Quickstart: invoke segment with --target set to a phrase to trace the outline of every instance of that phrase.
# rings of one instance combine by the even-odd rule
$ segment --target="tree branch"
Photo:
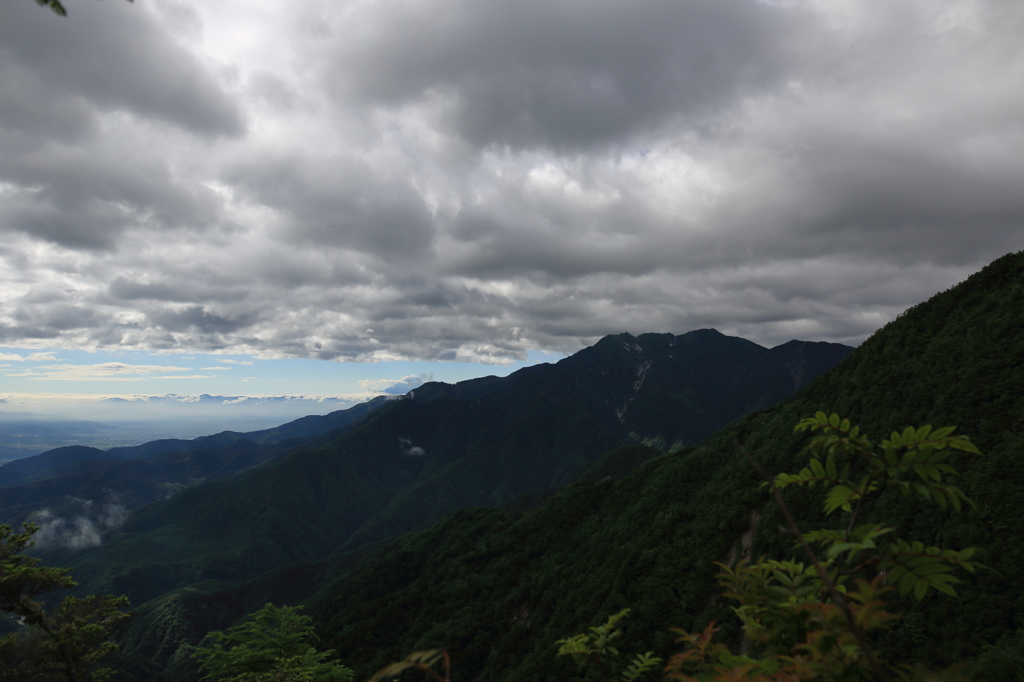
[[[834,602],[840,607],[847,619],[849,626],[861,649],[866,656],[877,679],[881,682],[887,682],[888,678],[880,663],[874,655],[865,635],[857,623],[847,601],[839,591],[818,558],[805,540],[774,482],[774,478],[767,473],[740,444],[735,438],[733,444],[750,464],[757,470],[769,485],[774,498],[779,505],[789,525],[791,533],[797,538],[804,552],[814,566],[829,592]]]

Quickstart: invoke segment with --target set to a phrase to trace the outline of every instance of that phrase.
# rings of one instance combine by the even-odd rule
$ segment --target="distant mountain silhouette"
[[[206,580],[244,581],[295,562],[314,560],[396,537],[464,507],[506,505],[526,493],[563,487],[607,452],[642,439],[650,445],[608,466],[619,472],[662,450],[697,443],[734,419],[785,397],[845,358],[853,349],[838,344],[795,342],[771,349],[709,329],[683,334],[614,335],[555,364],[531,366],[503,378],[490,377],[452,384],[429,382],[405,396],[322,417],[308,417],[274,429],[246,434],[225,433],[189,442],[165,441],[114,452],[119,458],[135,454],[143,459],[93,464],[90,475],[55,476],[20,487],[0,490],[0,509],[20,514],[56,495],[79,497],[117,492],[134,513],[100,548],[74,552],[51,548],[52,564],[74,565],[83,590],[125,593],[138,605],[171,590]],[[178,491],[167,499],[153,497],[176,486]]]
[[[307,416],[275,428],[245,433],[227,431],[190,440],[162,439],[137,446],[112,448],[106,451],[84,446],[66,446],[0,465],[0,520],[17,525],[43,509],[55,514],[67,513],[80,515],[82,501],[114,500],[127,510],[132,510],[198,484],[227,477],[282,456],[323,433],[343,431],[373,410],[394,399],[383,397],[323,416]]]
[[[1019,529],[1024,527],[1021,390],[1024,380],[1024,252],[1003,257],[960,285],[910,309],[866,341],[846,360],[812,381],[848,350],[795,342],[769,350],[707,330],[686,335],[615,335],[561,362],[453,385],[432,383],[357,420],[344,432],[325,435],[231,478],[200,485],[138,510],[100,549],[47,551],[47,563],[74,566],[82,591],[128,592],[137,608],[114,663],[128,680],[191,681],[200,678],[189,653],[210,630],[227,628],[269,601],[279,605],[304,602],[323,645],[355,668],[358,679],[415,649],[442,647],[451,651],[456,679],[538,680],[576,676],[572,661],[556,656],[553,641],[585,630],[625,607],[632,608],[620,651],[676,651],[665,628],[675,624],[696,631],[716,619],[724,637],[739,645],[735,619],[715,582],[715,564],[745,549],[754,555],[792,556],[792,538],[778,532],[781,515],[733,444],[738,440],[771,472],[792,471],[805,461],[806,434],[793,434],[795,421],[817,410],[839,411],[877,439],[909,424],[958,425],[986,455],[955,455],[960,484],[977,506],[954,515],[896,496],[865,512],[904,536],[953,548],[975,545],[986,568],[955,586],[961,599],[894,600],[905,614],[878,644],[886,657],[940,666],[985,654],[993,670],[1014,671],[1024,664],[1019,626],[1024,590]],[[793,492],[790,504],[800,523],[819,528],[823,521],[818,499]],[[695,443],[719,419],[748,412],[699,443],[663,455],[649,445]],[[767,402],[801,385],[804,389],[770,408]]]

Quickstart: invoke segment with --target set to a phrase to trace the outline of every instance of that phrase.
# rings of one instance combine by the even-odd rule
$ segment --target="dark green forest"
[[[739,624],[717,586],[715,561],[792,554],[792,539],[780,533],[781,514],[733,443],[741,443],[771,474],[801,468],[808,435],[794,433],[794,424],[819,410],[841,414],[878,439],[908,425],[956,425],[984,454],[956,454],[957,484],[976,504],[957,513],[907,498],[883,495],[866,513],[905,536],[945,548],[977,547],[976,559],[986,567],[957,586],[959,597],[891,598],[892,610],[905,615],[876,645],[888,658],[941,666],[972,660],[975,680],[1004,679],[1024,662],[1024,546],[1020,534],[1024,524],[1024,256],[1023,252],[1005,256],[959,285],[904,312],[819,378],[794,385],[795,352],[775,364],[742,339],[714,344],[716,334],[613,336],[557,365],[529,369],[508,381],[484,380],[451,386],[431,384],[345,428],[342,434],[319,436],[230,479],[204,483],[138,509],[121,529],[93,551],[47,551],[47,564],[74,567],[81,590],[129,595],[137,609],[111,662],[123,679],[198,680],[193,654],[209,631],[227,629],[267,603],[303,606],[325,648],[362,678],[413,650],[443,648],[451,653],[453,680],[553,680],[593,676],[557,654],[554,643],[630,607],[619,649],[673,653],[672,625],[694,631],[717,619],[726,640],[738,644]],[[786,501],[804,529],[828,526],[818,497],[805,490],[786,490]],[[818,353],[818,375],[830,366]],[[726,381],[715,365],[733,368]],[[698,432],[716,418],[715,432]],[[409,456],[414,445],[430,456]]]
[[[910,499],[884,498],[871,512],[902,534],[942,546],[978,548],[977,559],[987,567],[958,586],[959,600],[931,596],[921,602],[895,597],[893,609],[907,615],[879,645],[891,658],[941,666],[976,658],[999,645],[975,671],[977,679],[1000,679],[993,660],[1008,661],[1021,646],[1018,630],[1024,623],[1024,541],[1024,462],[1021,438],[1024,410],[1024,252],[1006,256],[958,286],[908,310],[860,346],[847,360],[783,404],[738,420],[698,447],[650,459],[625,478],[575,482],[535,509],[512,513],[495,509],[466,509],[423,531],[377,551],[353,569],[327,569],[339,574],[307,602],[324,642],[363,676],[410,650],[441,647],[453,652],[454,679],[572,679],[578,672],[570,661],[557,659],[552,642],[603,620],[625,607],[633,608],[620,650],[671,652],[670,625],[696,630],[712,619],[737,627],[716,589],[713,563],[736,553],[787,555],[793,542],[778,532],[782,517],[732,443],[737,439],[772,473],[800,467],[806,436],[793,434],[794,423],[820,409],[838,412],[879,436],[911,424],[959,425],[985,455],[956,455],[960,486],[977,506],[955,515]],[[794,491],[787,502],[809,528],[825,525],[816,498]],[[743,537],[752,531],[748,550]]]
[[[50,549],[44,557],[49,564],[72,566],[83,589],[128,595],[137,606],[191,585],[200,590],[229,589],[296,562],[323,561],[333,554],[392,539],[464,507],[506,505],[523,494],[564,487],[605,452],[635,440],[677,444],[700,440],[739,416],[780,399],[844,358],[852,349],[837,344],[793,342],[770,350],[708,329],[683,335],[613,336],[557,364],[530,367],[505,378],[423,386],[405,399],[390,402],[320,436],[291,425],[273,431],[289,440],[256,443],[264,434],[220,434],[229,442],[216,452],[150,453],[145,461],[89,463],[88,475],[55,476],[0,490],[0,501],[14,503],[3,511],[22,513],[31,508],[25,499],[41,506],[49,489],[86,498],[90,484],[97,495],[124,483],[123,501],[180,479],[142,477],[143,468],[174,472],[195,459],[236,463],[242,453],[259,464],[225,478],[187,470],[199,480],[171,497],[135,507],[127,522],[104,538],[103,546],[85,550]],[[195,641],[194,630],[161,631],[169,642]],[[655,415],[668,409],[679,420],[662,420],[657,432]]]

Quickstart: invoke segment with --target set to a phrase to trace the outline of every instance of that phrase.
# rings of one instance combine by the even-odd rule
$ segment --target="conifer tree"
[[[129,616],[121,610],[128,606],[128,598],[111,596],[65,597],[56,608],[48,609],[39,599],[40,595],[76,586],[69,569],[38,566],[39,560],[22,553],[35,544],[32,537],[39,527],[25,523],[23,532],[15,534],[9,525],[0,525],[0,610],[17,619],[15,631],[0,638],[0,680],[48,681],[59,680],[70,682],[106,679],[110,671],[94,668],[97,662],[117,647],[108,639]]]

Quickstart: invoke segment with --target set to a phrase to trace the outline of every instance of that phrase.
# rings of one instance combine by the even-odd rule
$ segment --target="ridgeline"
[[[740,442],[771,473],[800,469],[808,436],[792,431],[798,420],[822,410],[846,416],[877,440],[908,425],[957,425],[985,455],[957,454],[958,484],[976,505],[959,513],[937,511],[912,499],[883,496],[867,513],[924,543],[955,548],[974,546],[987,569],[963,578],[957,599],[894,600],[894,610],[906,615],[876,646],[889,658],[940,666],[984,657],[973,671],[978,680],[994,679],[1024,662],[1020,614],[1024,612],[1024,450],[1024,252],[1003,257],[959,285],[905,312],[853,351],[838,345],[795,342],[770,350],[708,330],[682,335],[612,336],[562,362],[455,385],[428,384],[332,431],[285,446],[228,478],[203,483],[137,509],[98,549],[50,551],[46,563],[73,566],[84,591],[128,593],[139,613],[124,633],[117,661],[124,679],[198,680],[193,653],[207,631],[227,628],[266,603],[305,604],[321,642],[362,679],[412,650],[443,648],[452,653],[454,681],[578,679],[581,673],[568,658],[556,658],[554,641],[593,626],[624,608],[632,608],[619,649],[667,654],[675,650],[670,625],[697,631],[713,619],[738,644],[738,623],[720,594],[713,561],[791,553],[793,540],[778,532],[782,516],[734,445]],[[806,491],[788,491],[787,503],[807,529],[827,525],[816,497]]]

